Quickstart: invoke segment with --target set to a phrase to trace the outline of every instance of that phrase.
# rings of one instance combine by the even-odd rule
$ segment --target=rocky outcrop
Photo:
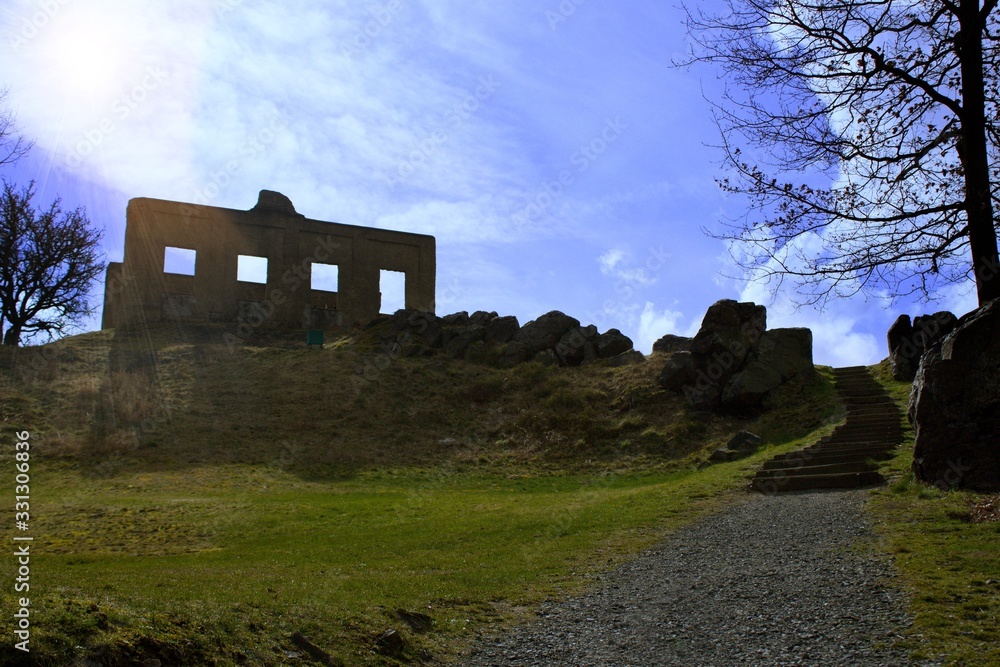
[[[671,334],[668,334],[655,341],[652,347],[652,352],[657,353],[670,353],[690,350],[692,338],[679,336]]]
[[[582,326],[578,320],[558,311],[552,311],[522,326],[514,316],[500,316],[495,312],[478,311],[470,315],[464,311],[439,317],[429,312],[413,310],[401,310],[392,315],[378,317],[364,329],[393,355],[412,357],[444,354],[450,358],[493,362],[508,367],[531,360],[548,365],[578,366],[602,360],[613,366],[637,363],[645,358],[633,348],[632,340],[614,328],[602,334],[594,325]]]
[[[932,344],[921,358],[911,393],[908,416],[915,429],[915,440],[913,469],[917,478],[941,488],[964,488],[982,491],[1000,491],[1000,298],[962,317],[948,335]]]
[[[561,364],[567,366],[579,366],[585,361],[597,359],[597,345],[600,334],[594,324],[587,327],[573,327],[564,334],[556,345],[555,350]]]
[[[899,316],[887,333],[890,367],[893,378],[898,381],[912,382],[916,375],[920,361],[925,352],[954,329],[958,321],[955,315],[947,311],[943,311],[930,315],[916,316],[911,323],[910,317],[905,314]]]
[[[633,341],[618,330],[613,328],[598,337],[597,342],[597,353],[600,358],[608,358],[617,356],[625,353],[633,349]]]
[[[811,330],[801,328],[766,330],[766,308],[752,303],[741,303],[731,300],[721,300],[710,307],[697,334],[690,342],[690,350],[672,352],[659,376],[659,384],[668,391],[683,392],[695,409],[705,410],[729,409],[734,410],[759,408],[772,392],[787,381],[813,372]]]
[[[692,383],[697,378],[694,357],[690,351],[680,351],[672,354],[666,362],[658,378],[659,385],[668,391],[679,392],[686,386]]]

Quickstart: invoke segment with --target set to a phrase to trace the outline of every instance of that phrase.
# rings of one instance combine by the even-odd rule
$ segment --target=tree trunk
[[[3,345],[17,347],[20,343],[20,338],[22,329],[21,325],[11,324],[4,334],[3,339]]]
[[[962,78],[962,123],[963,133],[961,157],[963,165],[966,190],[965,206],[973,270],[975,275],[978,299],[980,306],[1000,296],[1000,263],[992,203],[988,152],[986,135],[983,60],[983,42],[984,20],[980,17],[980,0],[961,0],[960,13],[961,38],[958,47]]]

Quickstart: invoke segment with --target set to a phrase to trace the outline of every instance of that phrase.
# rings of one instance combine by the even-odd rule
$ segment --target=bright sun
[[[122,79],[128,67],[128,41],[114,20],[104,21],[80,12],[66,12],[67,16],[57,15],[42,35],[44,43],[40,45],[47,83],[63,91],[69,101],[83,102],[105,100],[119,92],[124,83]]]

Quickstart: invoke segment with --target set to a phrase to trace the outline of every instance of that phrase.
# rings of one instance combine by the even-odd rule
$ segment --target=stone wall
[[[256,207],[245,211],[143,198],[128,202],[124,260],[108,265],[102,328],[162,321],[219,322],[263,321],[272,326],[307,328],[362,325],[377,316],[381,307],[380,269],[405,273],[405,307],[433,312],[435,293],[436,253],[435,239],[430,236],[312,220],[296,212],[290,200],[278,193],[262,191]],[[169,247],[196,251],[194,276],[164,272],[165,250]],[[267,259],[266,284],[246,282],[236,279],[239,254]],[[338,275],[337,292],[311,289],[312,263],[337,265]]]

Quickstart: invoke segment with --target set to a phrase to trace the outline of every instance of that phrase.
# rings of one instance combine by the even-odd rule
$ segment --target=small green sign
[[[324,343],[324,330],[309,330],[307,334],[307,345],[311,347],[311,346],[316,345],[322,347]]]

